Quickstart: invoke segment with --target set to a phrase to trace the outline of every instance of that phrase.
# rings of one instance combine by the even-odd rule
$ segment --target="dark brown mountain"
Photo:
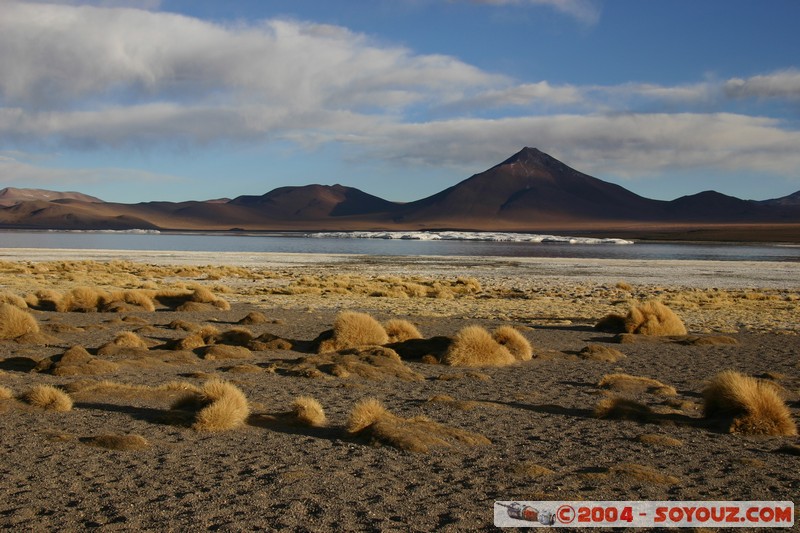
[[[535,148],[526,148],[502,163],[430,197],[404,205],[394,220],[399,223],[420,223],[458,227],[463,227],[465,221],[493,221],[503,228],[567,221],[572,222],[594,220],[652,220],[666,216],[666,203],[641,197],[620,186],[612,184],[579,172]]]
[[[288,219],[317,220],[327,217],[340,217],[365,215],[390,212],[397,208],[397,204],[366,193],[358,189],[337,185],[330,186],[314,184],[300,187],[282,187],[260,196],[241,196],[230,201],[230,205],[244,206],[258,210],[263,216],[274,219]]]
[[[25,194],[9,189],[0,190],[13,205],[0,206],[0,228],[63,229],[263,230],[409,230],[432,229],[499,230],[644,237],[761,240],[800,240],[800,192],[781,198],[759,202],[739,199],[712,191],[707,191],[669,201],[648,199],[621,187],[582,173],[534,148],[525,148],[504,162],[432,196],[410,203],[394,203],[350,187],[317,185],[279,188],[260,196],[241,196],[232,200],[211,200],[204,202],[148,202],[136,204],[109,203],[77,193],[36,192],[34,199],[24,200]]]

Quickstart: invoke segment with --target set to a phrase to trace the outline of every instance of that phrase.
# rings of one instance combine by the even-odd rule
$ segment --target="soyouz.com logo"
[[[705,527],[740,527],[755,528],[778,527],[786,528],[794,526],[794,503],[790,501],[496,501],[494,505],[494,525],[498,527]]]

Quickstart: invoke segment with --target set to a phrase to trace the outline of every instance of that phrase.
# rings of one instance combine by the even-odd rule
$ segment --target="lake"
[[[0,231],[0,248],[34,248],[57,249],[178,251],[355,254],[383,256],[468,256],[627,259],[635,260],[656,259],[800,262],[800,245],[708,243],[643,243],[621,244],[589,239],[573,239],[525,234],[511,234],[452,232],[432,238],[430,233],[388,237],[384,233],[382,238],[353,238],[351,234],[338,233],[316,234],[214,234],[190,233],[122,232]]]

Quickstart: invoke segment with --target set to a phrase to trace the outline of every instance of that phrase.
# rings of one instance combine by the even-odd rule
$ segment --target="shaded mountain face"
[[[262,215],[272,218],[290,218],[312,220],[324,217],[333,217],[356,216],[389,212],[397,208],[397,204],[366,193],[358,189],[338,185],[328,186],[315,184],[301,187],[281,187],[261,196],[241,196],[230,201],[229,204],[258,209]]]
[[[509,222],[524,221],[537,222],[563,219],[646,220],[657,217],[665,212],[664,202],[644,198],[621,187],[592,177],[577,171],[535,148],[525,148],[504,162],[435,195],[403,206],[395,220],[404,221],[439,220],[439,221],[482,218]]]
[[[77,192],[60,192],[41,189],[19,188],[6,187],[0,190],[0,206],[9,206],[28,201],[54,201],[67,199],[93,203],[99,203],[103,201],[98,198],[94,197]]]

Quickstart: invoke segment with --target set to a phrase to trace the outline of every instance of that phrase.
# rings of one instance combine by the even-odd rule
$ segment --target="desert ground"
[[[0,253],[0,368],[0,528],[19,531],[138,530],[456,531],[492,529],[494,500],[797,500],[800,495],[800,440],[795,429],[800,409],[800,263],[347,256],[343,255],[88,251],[3,249]],[[685,326],[685,332],[660,335],[601,331],[594,326],[610,313],[630,318],[630,308],[653,299],[665,304]],[[725,409],[714,377],[735,370],[752,393],[769,396],[766,414],[747,402]],[[490,339],[465,360],[455,353],[469,326],[484,327]],[[383,326],[352,332],[342,315],[364,312]],[[381,337],[399,319],[415,327],[422,338]],[[497,332],[508,325],[531,345],[527,356],[512,342],[501,342]]]

